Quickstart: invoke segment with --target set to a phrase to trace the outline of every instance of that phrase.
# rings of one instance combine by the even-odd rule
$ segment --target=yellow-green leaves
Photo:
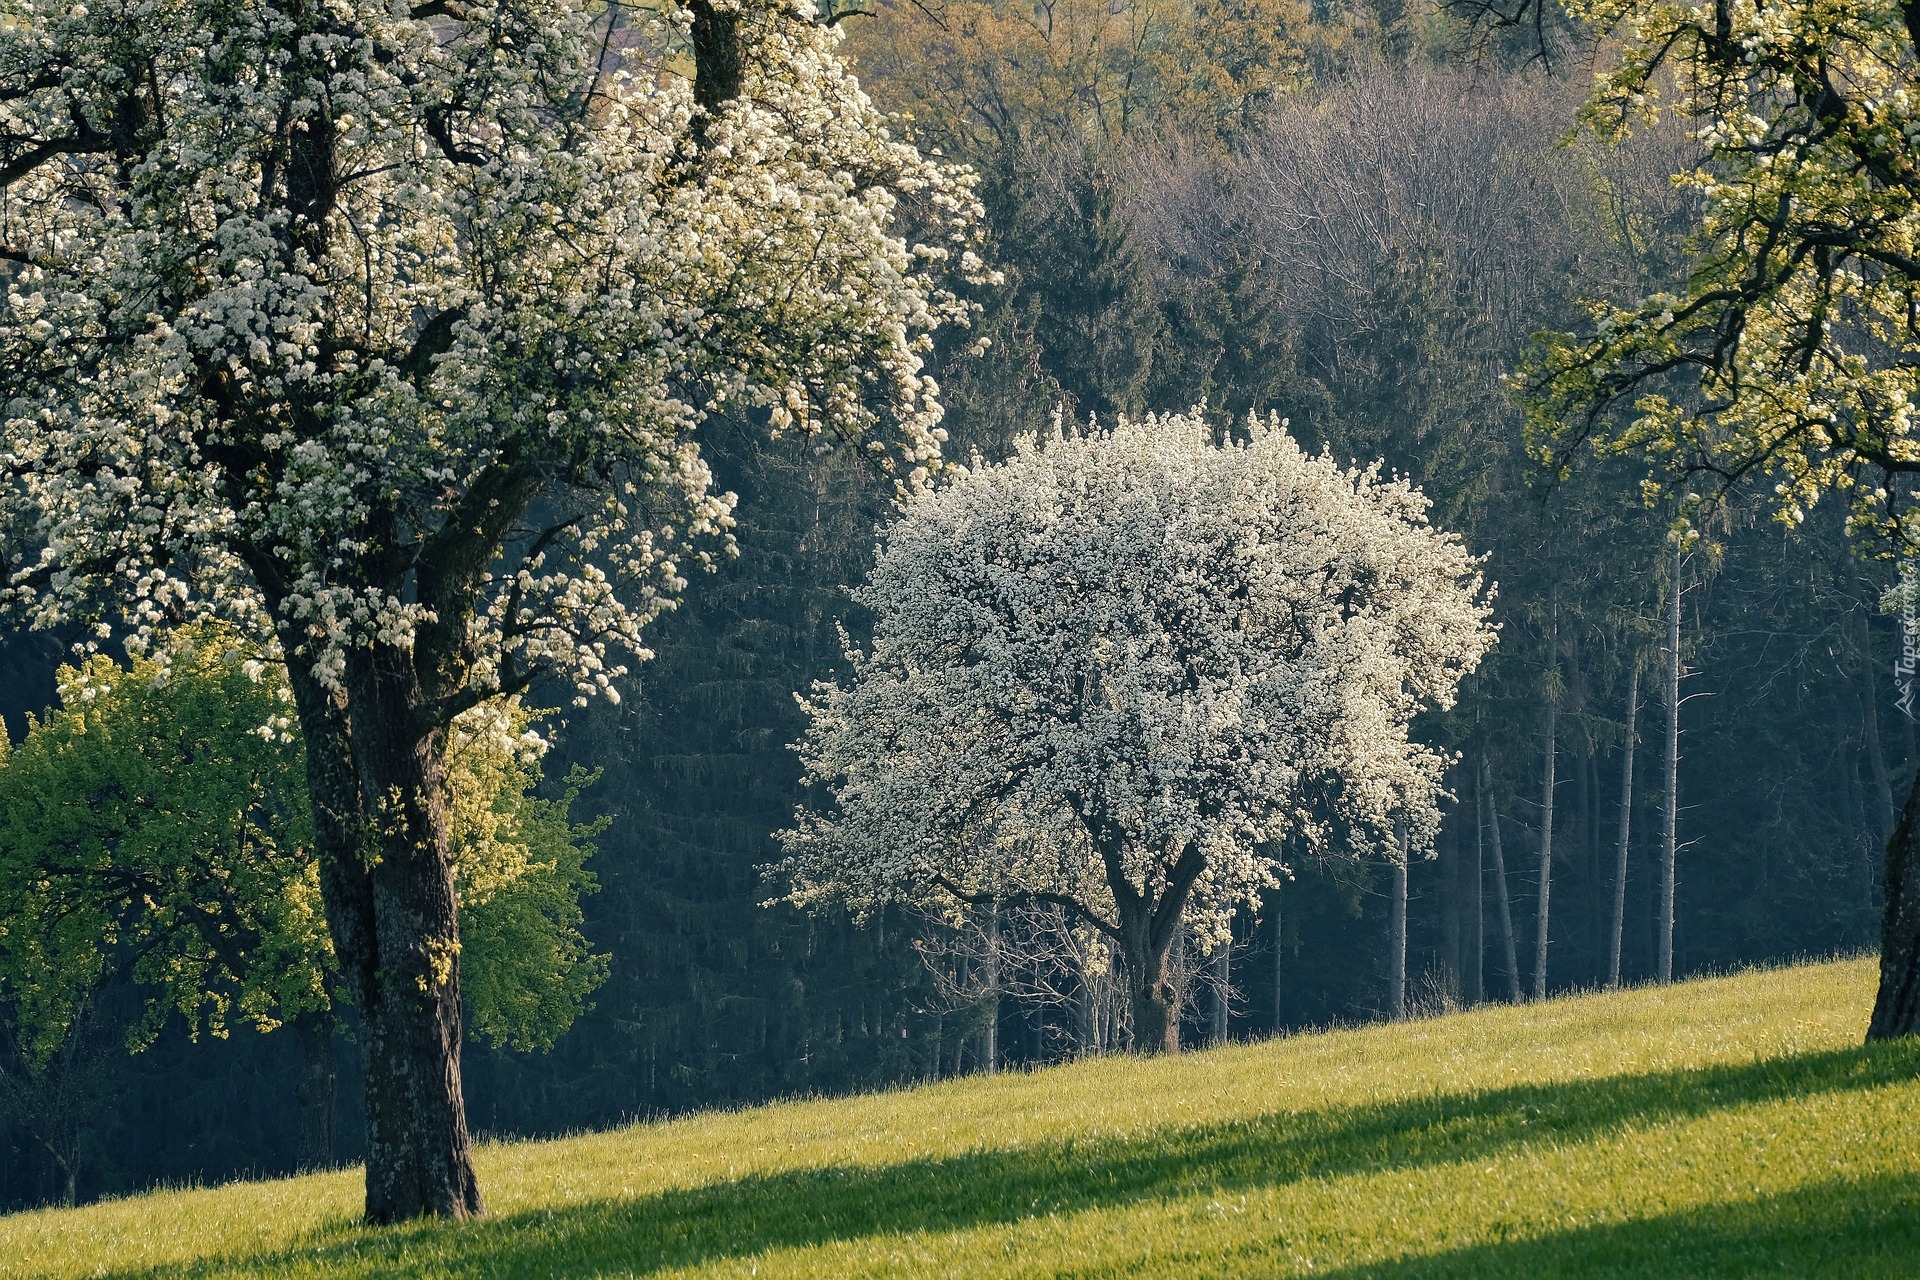
[[[1597,305],[1590,336],[1552,335],[1540,344],[1525,373],[1532,443],[1539,458],[1556,471],[1583,445],[1649,459],[1651,498],[1683,489],[1711,495],[1717,487],[1764,477],[1781,520],[1796,525],[1824,495],[1844,493],[1852,530],[1881,544],[1920,545],[1913,489],[1872,478],[1920,471],[1911,407],[1920,369],[1920,106],[1912,94],[1917,57],[1901,8],[1892,3],[1720,3],[1694,8],[1642,0],[1600,0],[1575,9],[1624,38],[1624,52],[1586,107],[1583,119],[1604,136],[1618,136],[1660,109],[1662,87],[1681,90],[1672,109],[1694,121],[1706,161],[1673,179],[1698,194],[1701,212],[1694,267],[1682,291],[1652,295],[1629,310]]]
[[[269,1031],[291,1017],[329,1010],[332,951],[323,914],[302,755],[279,667],[250,660],[227,632],[197,630],[176,635],[167,653],[119,664],[101,655],[60,672],[61,704],[30,724],[26,740],[9,754],[0,740],[0,999],[13,1004],[27,1043],[39,1056],[56,1050],[93,990],[113,974],[127,974],[147,995],[144,1016],[127,1033],[131,1049],[145,1047],[175,1011],[195,1034],[224,1035],[238,1021]],[[570,823],[567,808],[592,776],[576,775],[558,801],[532,799],[540,769],[525,737],[531,717],[522,708],[485,706],[463,718],[456,731],[449,794],[463,913],[462,967],[475,1031],[519,1048],[547,1048],[571,1023],[606,971],[580,932],[579,897],[596,886],[584,866],[593,829]]]

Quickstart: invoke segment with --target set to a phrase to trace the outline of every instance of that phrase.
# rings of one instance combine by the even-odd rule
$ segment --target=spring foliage
[[[1600,80],[1583,118],[1602,135],[1617,138],[1668,109],[1695,123],[1704,156],[1674,180],[1697,195],[1702,212],[1693,269],[1682,290],[1654,294],[1628,307],[1595,303],[1590,336],[1551,335],[1529,369],[1535,444],[1560,469],[1581,443],[1649,459],[1649,498],[1699,475],[1724,484],[1768,476],[1782,520],[1797,525],[1824,494],[1842,494],[1855,535],[1920,546],[1912,495],[1897,480],[1920,469],[1920,441],[1913,416],[1920,336],[1920,105],[1913,92],[1920,18],[1912,7],[1893,3],[1714,3],[1691,6],[1659,0],[1587,0],[1575,13],[1622,37],[1620,59]]]
[[[239,1021],[263,1030],[331,1008],[333,955],[323,918],[300,738],[291,730],[285,680],[212,632],[182,637],[161,657],[137,657],[124,667],[99,654],[60,673],[60,706],[30,722],[24,742],[9,751],[0,739],[0,998],[11,1003],[30,1052],[40,1058],[57,1048],[89,991],[122,972],[148,995],[143,1019],[129,1031],[130,1047],[145,1047],[176,1011],[191,1032],[223,1036]],[[586,779],[576,776],[558,801],[533,799],[537,755],[497,749],[501,739],[525,732],[527,716],[514,710],[507,725],[457,734],[451,778],[456,877],[463,911],[463,963],[473,1027],[488,1039],[522,1048],[550,1047],[604,975],[605,962],[581,936],[579,897],[596,886],[585,866],[594,829],[569,823],[568,806]]]
[[[1159,900],[1201,859],[1188,913],[1205,938],[1219,937],[1232,910],[1280,874],[1282,847],[1325,853],[1338,836],[1366,848],[1404,820],[1420,844],[1436,830],[1444,756],[1408,735],[1420,708],[1445,705],[1493,641],[1478,565],[1456,539],[1427,525],[1425,498],[1407,482],[1304,453],[1278,420],[1250,420],[1246,439],[1221,443],[1199,412],[1023,438],[1010,458],[913,497],[882,540],[875,569],[857,597],[875,616],[872,647],[849,650],[850,681],[815,684],[800,756],[827,803],[803,810],[784,838],[796,902],[844,899],[863,909],[891,900],[1062,899],[1104,932],[1118,933],[1117,895]]]

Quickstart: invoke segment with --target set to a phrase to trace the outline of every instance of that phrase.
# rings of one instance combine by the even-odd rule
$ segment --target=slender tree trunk
[[[1869,1042],[1920,1034],[1920,849],[1920,774],[1916,774],[1886,851],[1884,882],[1884,911],[1879,986],[1867,1034]]]
[[[1408,878],[1409,851],[1407,830],[1403,822],[1397,830],[1392,872],[1389,954],[1389,1017],[1396,1022],[1407,1017],[1406,985]]]
[[[1476,786],[1476,820],[1473,868],[1470,887],[1472,919],[1471,963],[1467,971],[1469,1005],[1477,1005],[1485,1001],[1484,969],[1485,935],[1484,890],[1485,865],[1484,848],[1484,787]]]
[[[1673,555],[1666,690],[1668,708],[1664,826],[1656,943],[1656,978],[1661,985],[1672,981],[1674,931],[1678,803],[1677,784],[1681,663],[1680,653],[1682,549],[1676,538]]]
[[[1489,800],[1487,817],[1494,860],[1493,869],[1505,968],[1508,979],[1510,998],[1514,1003],[1520,1003],[1522,996],[1509,892],[1498,813]],[[1483,754],[1482,761],[1483,782],[1490,779],[1490,772]]]
[[[1550,692],[1547,709],[1545,765],[1543,788],[1543,810],[1540,845],[1536,938],[1532,990],[1532,999],[1543,1000],[1547,992],[1547,974],[1554,823],[1554,797],[1556,781],[1557,699]]]
[[[1001,925],[999,903],[990,904],[987,929],[987,953],[985,969],[987,996],[985,1025],[983,1029],[983,1058],[987,1073],[996,1072],[999,1068],[999,1023],[1001,1000]]]
[[[1608,989],[1617,990],[1621,984],[1621,963],[1631,818],[1634,757],[1637,737],[1639,666],[1635,660],[1630,671],[1618,833],[1615,864],[1613,903],[1609,941],[1609,966]]]
[[[1860,625],[1860,638],[1863,667],[1864,701],[1863,732],[1870,773],[1878,802],[1879,833],[1882,843],[1890,839],[1897,822],[1890,773],[1882,745],[1877,698],[1877,683],[1872,655],[1870,626],[1862,614]]]
[[[1272,977],[1273,983],[1272,1006],[1272,1032],[1277,1035],[1284,1027],[1283,997],[1284,985],[1284,939],[1282,886],[1276,885],[1270,892],[1268,900],[1272,922],[1273,944]]]
[[[333,1164],[335,1155],[333,1143],[336,1074],[334,1063],[335,1026],[331,1016],[308,1014],[295,1021],[295,1029],[300,1046],[301,1075],[294,1091],[299,1112],[298,1161],[302,1170],[325,1169]]]
[[[357,652],[348,662],[353,755],[379,855],[370,872],[378,968],[370,999],[361,1006],[361,1034],[366,1072],[367,1122],[367,1217],[374,1222],[391,1222],[428,1214],[463,1218],[483,1211],[472,1162],[462,1094],[458,923],[446,806],[445,733],[426,722],[420,709],[425,704],[410,655],[385,649]]]
[[[1214,1044],[1224,1044],[1229,1036],[1231,961],[1231,940],[1220,944],[1209,959],[1213,987],[1210,1024],[1211,1039]]]
[[[1445,863],[1441,883],[1443,891],[1441,913],[1443,939],[1441,984],[1447,1000],[1456,1006],[1461,1002],[1464,992],[1464,963],[1463,922],[1465,911],[1464,860],[1456,824],[1448,824],[1443,845]]]

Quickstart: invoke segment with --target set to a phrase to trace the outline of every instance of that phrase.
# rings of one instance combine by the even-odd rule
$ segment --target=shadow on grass
[[[1242,1190],[1304,1179],[1489,1158],[1535,1142],[1574,1143],[1632,1127],[1701,1116],[1726,1107],[1882,1086],[1920,1076],[1920,1042],[1906,1042],[1681,1071],[1402,1099],[1377,1105],[1267,1114],[1235,1122],[1094,1140],[1048,1143],[891,1164],[793,1170],[652,1195],[507,1214],[467,1224],[420,1223],[381,1231],[345,1227],[328,1230],[284,1251],[209,1258],[192,1265],[118,1273],[128,1278],[280,1273],[583,1276],[607,1273],[633,1274],[881,1234],[951,1230],[1218,1190]]]
[[[1853,1181],[1822,1182],[1784,1194],[1625,1222],[1573,1229],[1531,1239],[1501,1242],[1416,1258],[1326,1272],[1334,1280],[1537,1280],[1747,1280],[1751,1277],[1806,1277],[1821,1280],[1910,1279],[1920,1273],[1920,1175],[1908,1174]]]

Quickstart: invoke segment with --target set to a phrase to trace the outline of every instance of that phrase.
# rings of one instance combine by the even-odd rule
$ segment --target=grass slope
[[[356,1225],[358,1171],[147,1195],[88,1207],[0,1217],[0,1274],[44,1276],[1000,1276],[1683,1277],[1920,1276],[1920,1043],[1860,1047],[1874,974],[1858,959],[1235,1047],[1169,1060],[1106,1060],[860,1098],[775,1105],[550,1142],[484,1145],[478,1159],[491,1216],[478,1223],[369,1230]]]

